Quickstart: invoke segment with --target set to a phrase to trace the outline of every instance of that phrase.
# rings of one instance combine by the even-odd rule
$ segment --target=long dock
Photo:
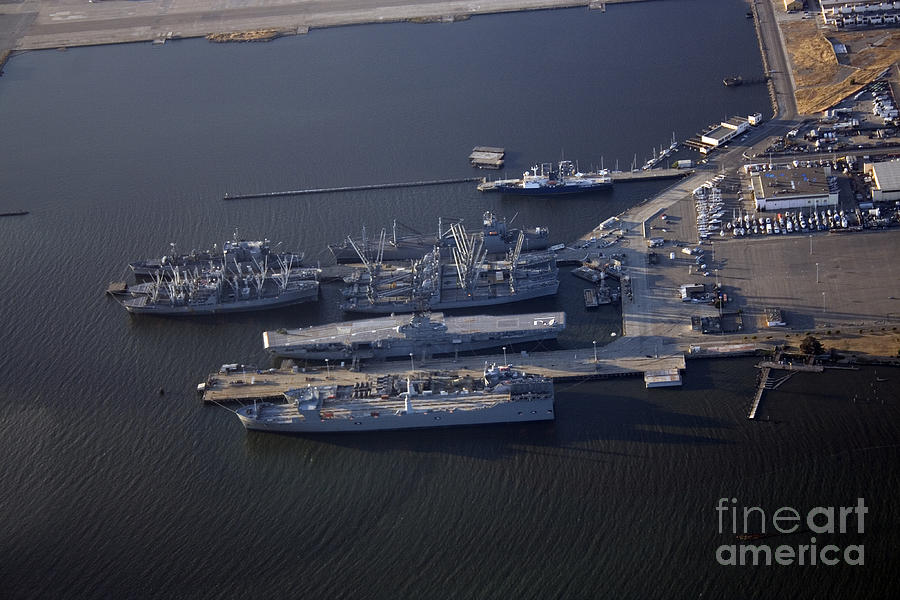
[[[418,187],[481,181],[482,177],[467,177],[461,178],[393,183],[372,184],[352,186],[346,186],[326,188],[316,188],[293,190],[238,194],[231,194],[227,193],[223,196],[223,200],[236,200],[253,199],[318,194],[372,190]]]
[[[771,367],[762,367],[759,383],[752,401],[748,415],[748,419],[755,419],[757,411],[763,396],[768,386],[769,376],[771,371]]]
[[[694,169],[679,169],[668,168],[664,169],[654,169],[630,171],[615,171],[610,173],[613,182],[627,182],[684,177],[694,174]]]
[[[681,385],[680,373],[685,367],[684,354],[675,354],[656,357],[624,355],[617,347],[612,350],[597,350],[597,361],[592,348],[544,352],[528,356],[510,355],[505,361],[528,372],[551,377],[557,382],[594,379],[622,376],[644,376],[647,383],[654,387],[661,385]],[[348,385],[365,382],[386,374],[408,373],[411,365],[405,360],[362,365],[357,372],[334,365],[323,366],[319,364],[313,368],[300,368],[211,374],[206,380],[203,401],[210,403],[250,402],[255,400],[280,399],[287,390],[301,387],[331,384]],[[414,360],[415,371],[455,371],[481,378],[484,362],[503,364],[505,356],[495,354],[460,358]]]

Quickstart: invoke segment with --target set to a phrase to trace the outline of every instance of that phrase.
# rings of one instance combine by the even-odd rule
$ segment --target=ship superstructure
[[[467,235],[462,224],[454,224],[451,228],[456,244],[446,251],[437,246],[422,259],[411,263],[410,268],[394,268],[366,261],[365,266],[343,291],[345,299],[340,308],[347,312],[378,313],[391,313],[475,307],[508,303],[557,294],[558,286],[558,269],[553,252],[521,253],[525,235],[520,233],[516,247],[502,260],[488,261],[483,239]],[[443,263],[442,256],[449,252],[453,259]]]
[[[278,259],[278,268],[269,268],[267,257],[256,271],[246,267],[239,272],[222,268],[183,270],[176,266],[170,275],[157,273],[153,281],[128,287],[126,298],[119,300],[128,312],[136,314],[179,315],[198,315],[262,310],[317,300],[318,296],[318,282],[312,269],[293,269],[290,261],[286,263]]]
[[[235,410],[246,429],[288,433],[315,433],[371,431],[552,420],[554,416],[554,393],[552,379],[525,373],[508,366],[491,365],[485,367],[482,377],[456,372],[411,373],[407,375],[385,375],[357,385],[330,385],[312,386],[287,391],[284,404],[256,403]]]
[[[555,339],[565,327],[565,313],[561,312],[539,313],[496,316],[483,315],[448,317],[441,313],[420,313],[358,320],[297,329],[267,331],[263,333],[264,347],[271,355],[314,360],[340,360],[406,358],[409,354],[423,356],[480,350],[533,341]]]
[[[396,220],[389,235],[383,229],[379,237],[368,238],[364,227],[361,237],[346,239],[339,244],[329,245],[329,249],[338,263],[352,263],[361,262],[360,255],[371,261],[391,261],[419,259],[436,246],[448,249],[456,245],[451,228],[445,228],[443,219],[439,219],[437,231],[433,233],[418,233],[398,236]],[[549,245],[549,231],[545,226],[521,229],[510,228],[505,220],[499,220],[490,210],[483,213],[481,236],[488,254],[504,254],[516,246],[520,232],[524,234],[523,251],[545,250]]]
[[[240,274],[249,271],[261,272],[263,263],[274,264],[279,261],[299,267],[304,254],[285,251],[279,252],[275,250],[280,243],[273,248],[269,240],[246,240],[240,239],[236,230],[232,240],[225,241],[220,250],[215,244],[211,249],[201,251],[193,250],[188,254],[178,254],[174,243],[170,243],[170,252],[159,258],[135,261],[129,264],[136,278],[153,278],[157,275],[171,276],[177,267],[182,271],[205,270],[220,270]]]
[[[604,189],[612,187],[612,178],[607,170],[590,173],[581,173],[572,161],[564,160],[554,166],[550,163],[543,163],[532,167],[529,171],[525,171],[521,179],[506,179],[494,181],[485,181],[477,186],[480,191],[497,191],[505,194],[526,195],[551,195],[579,193]]]

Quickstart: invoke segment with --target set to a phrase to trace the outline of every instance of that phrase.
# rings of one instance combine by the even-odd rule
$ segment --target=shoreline
[[[606,5],[650,1],[646,0],[486,0],[476,5],[458,0],[418,0],[410,5],[383,0],[373,5],[360,6],[358,0],[337,0],[325,3],[308,0],[265,3],[258,0],[239,0],[235,3],[216,0],[177,0],[164,6],[138,4],[124,0],[108,0],[85,3],[81,0],[41,0],[36,13],[21,5],[4,9],[0,4],[0,12],[33,18],[32,22],[20,32],[6,32],[12,40],[9,49],[15,52],[31,50],[138,42],[163,43],[167,40],[217,36],[234,38],[225,41],[243,41],[266,40],[289,35],[302,35],[313,29],[353,25],[405,22],[426,23],[450,23],[465,20],[474,15],[581,7],[606,11]],[[255,39],[254,31],[266,33]]]

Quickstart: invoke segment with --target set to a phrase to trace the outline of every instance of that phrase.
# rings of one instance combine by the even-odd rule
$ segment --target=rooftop
[[[770,171],[764,171],[754,174],[751,178],[754,192],[758,198],[780,198],[792,196],[805,196],[820,195],[827,196],[829,192],[829,178],[821,169],[811,168],[792,168],[780,167]]]
[[[900,190],[900,161],[888,161],[890,162],[872,163],[871,168],[875,182],[879,190]]]

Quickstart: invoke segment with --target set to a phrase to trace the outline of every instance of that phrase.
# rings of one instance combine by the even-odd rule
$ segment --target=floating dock
[[[504,163],[505,149],[501,148],[484,146],[475,146],[468,158],[472,166],[478,168],[498,169],[502,168]]]

